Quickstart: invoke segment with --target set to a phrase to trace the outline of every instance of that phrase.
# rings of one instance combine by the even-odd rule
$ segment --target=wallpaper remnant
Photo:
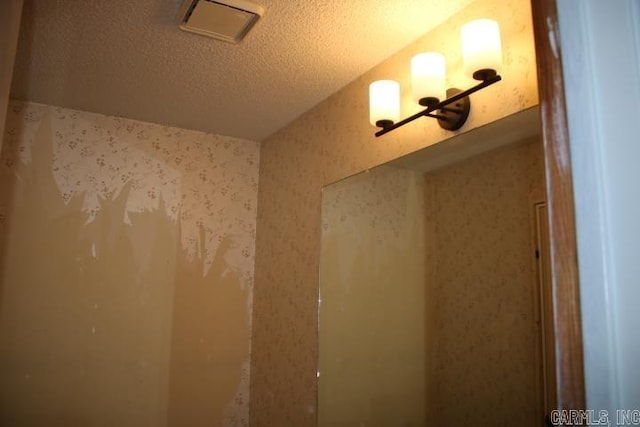
[[[164,126],[31,103],[25,104],[12,102],[9,115],[25,121],[20,130],[10,129],[4,143],[5,161],[2,168],[8,169],[19,160],[25,164],[30,164],[35,135],[44,116],[50,114],[54,143],[52,169],[54,178],[65,204],[77,195],[83,195],[82,210],[88,215],[87,224],[94,221],[104,201],[116,198],[126,185],[130,187],[122,219],[125,224],[131,225],[129,214],[135,212],[156,211],[161,205],[167,216],[180,224],[182,235],[182,247],[191,259],[202,258],[204,262],[203,276],[211,266],[217,248],[226,234],[253,235],[255,227],[251,220],[256,209],[253,193],[257,192],[258,147],[256,143]],[[227,260],[233,268],[238,269],[253,255],[251,239],[245,239],[242,246],[234,247]],[[244,281],[251,282],[250,272],[245,271]],[[99,241],[96,245],[96,256],[100,254]],[[219,199],[225,199],[224,205],[220,205]]]
[[[0,202],[1,252],[0,361],[0,420],[11,425],[122,425],[180,425],[187,417],[196,425],[248,426],[249,411],[249,368],[255,227],[259,149],[258,143],[50,106],[15,101],[10,106],[0,165],[3,192]]]

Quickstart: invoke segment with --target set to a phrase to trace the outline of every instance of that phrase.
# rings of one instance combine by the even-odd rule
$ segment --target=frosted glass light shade
[[[370,122],[373,126],[382,127],[382,123],[392,124],[388,121],[395,122],[399,121],[400,115],[400,86],[398,82],[391,80],[379,80],[370,84],[369,89],[370,111]]]
[[[422,105],[427,105],[434,104],[446,98],[446,67],[445,58],[442,54],[434,52],[428,52],[426,53],[421,53],[413,57],[411,61],[412,89],[412,94],[414,101]]]
[[[463,26],[461,30],[462,42],[463,64],[464,74],[472,77],[477,80],[482,80],[495,74],[500,68],[502,64],[502,53],[499,26],[497,22],[489,19],[479,19],[468,23]]]

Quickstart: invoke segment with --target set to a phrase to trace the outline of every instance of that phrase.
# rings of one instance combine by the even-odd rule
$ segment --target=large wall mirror
[[[322,247],[320,267],[318,426],[494,426],[498,425],[541,426],[554,398],[544,391],[553,389],[552,355],[549,319],[546,227],[543,153],[537,107],[465,133],[373,169],[326,186],[323,190],[322,217]]]

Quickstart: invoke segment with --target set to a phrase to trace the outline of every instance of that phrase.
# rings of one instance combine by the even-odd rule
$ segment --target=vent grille
[[[242,0],[224,0],[220,1],[206,0],[189,0],[183,8],[181,15],[180,29],[190,32],[213,38],[233,43],[237,43],[241,41],[264,13],[264,8],[256,4]]]

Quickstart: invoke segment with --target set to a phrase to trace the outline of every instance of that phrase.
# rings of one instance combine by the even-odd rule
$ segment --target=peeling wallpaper
[[[251,392],[252,396],[251,423],[255,426],[313,426],[316,422],[316,377],[318,354],[317,310],[318,306],[318,279],[321,229],[321,190],[323,186],[429,145],[442,142],[456,134],[442,130],[431,120],[421,119],[380,138],[373,138],[374,128],[368,123],[368,84],[376,79],[393,78],[400,81],[403,94],[403,117],[415,110],[410,104],[409,65],[411,56],[419,51],[436,50],[443,52],[447,58],[449,86],[467,87],[468,83],[460,76],[460,27],[471,19],[489,17],[500,21],[504,62],[501,71],[503,81],[472,96],[472,108],[468,121],[458,134],[538,104],[534,45],[529,0],[479,0],[338,92],[262,143],[257,231],[253,323]]]
[[[130,120],[35,104],[14,103],[10,107],[10,120],[24,120],[24,126],[7,130],[7,137],[4,143],[4,169],[11,168],[18,160],[29,165],[35,136],[45,115],[50,115],[54,146],[52,168],[53,176],[65,204],[78,195],[82,197],[82,211],[87,214],[87,223],[93,222],[99,214],[102,202],[116,198],[128,186],[128,193],[123,214],[123,222],[131,226],[130,213],[162,210],[169,218],[180,223],[183,249],[187,252],[189,259],[202,258],[204,262],[203,276],[212,264],[216,249],[226,234],[247,236],[228,257],[228,261],[237,270],[253,256],[253,243],[251,238],[255,233],[254,217],[256,209],[257,175],[259,152],[257,143],[241,144],[245,141]],[[252,278],[249,270],[245,269],[244,278],[248,284]]]
[[[2,195],[0,202],[2,298],[0,325],[0,378],[0,419],[10,425],[79,425],[131,426],[150,425],[208,425],[243,426],[248,424],[251,320],[259,147],[258,143],[32,103],[11,102],[0,163]]]

